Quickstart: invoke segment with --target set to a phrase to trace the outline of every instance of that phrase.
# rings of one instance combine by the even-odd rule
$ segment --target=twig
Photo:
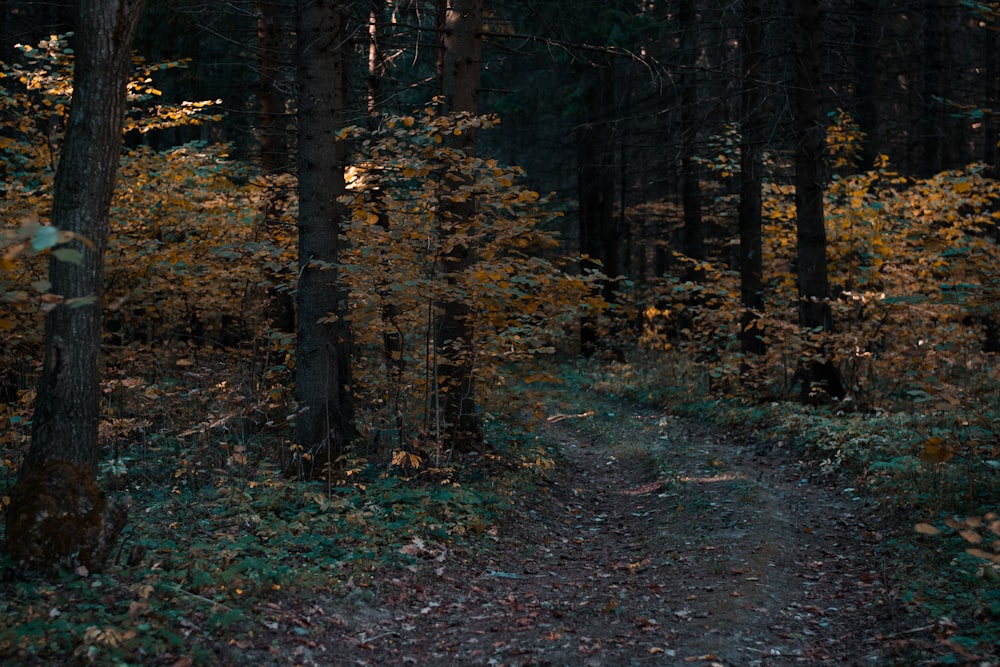
[[[870,643],[898,638],[904,635],[913,634],[932,629],[938,624],[932,623],[927,625],[898,632],[886,635],[879,635],[871,639],[867,640]]]
[[[213,606],[214,607],[218,607],[231,613],[234,609],[222,603],[210,599],[182,588],[178,585],[166,583],[161,583],[162,586],[176,592],[182,593],[190,597],[197,599]]]

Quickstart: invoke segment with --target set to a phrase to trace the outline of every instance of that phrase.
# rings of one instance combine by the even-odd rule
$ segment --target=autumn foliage
[[[439,302],[461,302],[469,306],[475,376],[484,386],[502,383],[513,362],[531,362],[554,352],[557,341],[568,338],[579,315],[599,312],[605,305],[593,286],[600,274],[581,275],[559,240],[559,207],[552,199],[524,186],[522,170],[451,149],[443,138],[471,131],[486,131],[500,121],[496,117],[442,116],[432,104],[412,115],[384,117],[376,131],[351,128],[343,136],[355,150],[348,202],[352,216],[342,265],[350,291],[351,323],[357,340],[355,393],[362,398],[360,451],[417,468],[432,456],[441,464],[441,397],[432,327]],[[287,175],[262,176],[231,156],[225,146],[194,142],[158,151],[140,143],[123,154],[107,253],[104,297],[107,363],[115,368],[106,385],[113,396],[130,390],[150,401],[167,396],[157,381],[226,349],[237,355],[248,369],[240,383],[226,387],[243,397],[237,411],[223,410],[202,424],[285,424],[292,410],[293,328],[277,322],[295,287],[295,179]],[[22,362],[37,356],[41,339],[39,314],[60,297],[46,293],[45,264],[48,252],[64,252],[48,224],[48,195],[67,106],[71,54],[57,38],[25,51],[26,62],[6,68],[25,87],[5,100],[3,109],[19,130],[2,146],[8,170],[16,174],[1,205],[6,219],[22,219],[20,226],[5,231],[4,302],[0,303],[0,320],[11,333],[5,350],[10,416],[26,421],[33,369]],[[136,63],[126,137],[212,120],[209,103],[159,104],[155,73],[184,65]],[[458,276],[446,276],[441,259],[454,242],[476,248],[478,259]],[[441,218],[444,202],[475,201],[475,214],[458,228]],[[150,353],[159,359],[158,367],[135,366]],[[280,460],[288,452],[271,451]]]
[[[853,171],[861,135],[847,117],[838,117],[828,134],[833,168],[826,198],[829,272],[835,321],[833,332],[803,331],[796,324],[797,299],[794,188],[778,178],[782,170],[776,157],[770,164],[773,176],[764,189],[764,229],[765,311],[757,323],[768,352],[760,358],[739,355],[735,314],[739,312],[738,273],[722,256],[704,264],[705,281],[694,283],[670,276],[661,284],[652,283],[645,317],[644,344],[651,347],[678,346],[695,351],[708,364],[720,390],[776,399],[794,396],[797,365],[804,355],[821,354],[842,372],[847,392],[844,408],[867,410],[911,403],[915,396],[968,397],[989,385],[989,353],[996,350],[998,284],[993,269],[1000,257],[996,240],[998,185],[981,164],[919,180],[896,173],[885,155],[870,170]],[[723,179],[733,175],[733,160],[723,152],[715,164]],[[736,203],[723,195],[715,212],[720,227],[726,226],[725,207]],[[741,386],[740,374],[753,367],[754,387]]]

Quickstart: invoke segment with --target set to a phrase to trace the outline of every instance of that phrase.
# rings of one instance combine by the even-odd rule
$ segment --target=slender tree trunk
[[[825,151],[825,135],[821,120],[819,95],[820,75],[821,23],[819,0],[792,0],[795,11],[796,29],[794,113],[796,136],[795,168],[798,276],[800,299],[800,323],[807,328],[821,327],[829,331],[831,327],[826,249],[827,243],[824,215],[822,168]]]
[[[955,9],[951,0],[924,0],[923,5],[925,24],[923,64],[924,89],[922,98],[924,106],[922,118],[923,144],[923,168],[925,175],[930,176],[955,165],[956,148],[952,143],[960,143],[959,138],[953,135],[959,132],[945,103],[948,69],[951,62],[950,51],[950,35]]]
[[[741,299],[740,334],[741,348],[744,353],[761,354],[765,352],[764,333],[760,315],[763,311],[762,220],[762,158],[764,127],[763,63],[764,59],[762,0],[743,0],[742,77],[742,130],[740,183],[741,187],[739,218]]]
[[[1000,50],[998,46],[1000,35],[996,29],[986,29],[982,31],[983,37],[983,56],[986,63],[982,98],[986,100],[994,100],[1000,98]],[[998,149],[997,144],[1000,139],[1000,133],[996,116],[996,112],[986,114],[983,123],[984,138],[983,143],[983,160],[988,166],[989,173],[992,178],[1000,177],[1000,162],[998,162]]]
[[[386,389],[382,398],[384,402],[383,430],[396,432],[395,441],[389,443],[392,447],[402,448],[407,438],[402,410],[403,376],[405,368],[405,341],[400,320],[400,310],[394,296],[393,285],[384,283],[378,287],[381,308],[383,354],[386,370]],[[369,0],[367,59],[367,105],[369,130],[375,131],[381,122],[382,107],[381,90],[386,68],[380,45],[383,35],[384,25],[382,19],[386,6],[386,0]],[[381,194],[381,176],[377,169],[366,174],[367,187],[364,196],[377,205],[376,201]],[[389,220],[385,212],[380,210],[378,225],[384,229],[389,230]],[[381,444],[381,437],[376,435],[376,444]]]
[[[51,291],[67,299],[46,316],[44,362],[32,419],[32,442],[21,467],[8,511],[7,534],[9,550],[15,562],[42,568],[80,564],[92,569],[101,567],[126,520],[124,504],[109,502],[95,484],[95,469],[101,453],[98,441],[99,405],[99,362],[103,268],[109,225],[109,211],[119,164],[132,40],[141,10],[142,0],[81,0],[75,50],[74,90],[66,135],[54,182],[52,222],[55,227],[87,239],[88,243],[72,242],[83,254],[79,264],[51,259],[49,268]]]
[[[678,15],[678,25],[681,32],[681,49],[682,67],[680,75],[681,83],[681,144],[680,148],[681,158],[682,201],[683,211],[682,250],[687,257],[697,260],[705,259],[700,169],[696,159],[698,129],[701,119],[698,113],[698,80],[696,68],[699,46],[697,13],[694,0],[681,0]],[[688,278],[694,280],[703,279],[702,272],[697,270],[694,265],[688,265]]]
[[[583,270],[599,270],[609,277],[616,277],[621,273],[620,254],[621,237],[614,218],[615,190],[614,148],[615,140],[611,117],[614,101],[614,77],[610,63],[602,63],[596,72],[588,68],[583,75],[583,112],[576,129],[578,213],[580,252],[585,258],[582,264]],[[596,317],[585,317],[581,324],[581,352],[586,356],[592,355],[602,347]],[[610,303],[615,299],[613,282],[607,279],[602,287],[603,298]]]
[[[881,151],[879,108],[879,96],[880,92],[878,58],[880,43],[879,28],[880,4],[881,0],[856,0],[855,7],[858,22],[854,44],[857,100],[857,123],[866,136],[862,146],[861,165],[863,169],[870,169],[874,165],[876,157]]]
[[[793,102],[796,134],[795,175],[797,222],[797,251],[800,325],[805,329],[819,329],[830,333],[833,327],[827,261],[827,242],[824,214],[822,167],[825,151],[825,130],[821,123],[819,91],[821,80],[821,14],[818,0],[792,0],[795,23],[795,89]],[[831,361],[825,358],[825,350],[812,350],[801,371],[803,398],[811,397],[816,387],[839,398],[844,394],[839,372]]]
[[[469,304],[459,299],[447,299],[438,305],[439,314],[435,327],[440,383],[439,390],[441,416],[447,429],[445,441],[456,451],[471,451],[481,448],[483,441],[482,429],[478,413],[475,390],[474,343]],[[481,59],[481,36],[483,13],[483,0],[447,0],[444,13],[443,47],[440,84],[446,113],[478,113]],[[452,236],[462,233],[475,213],[476,201],[471,197],[464,202],[448,204],[442,212],[441,236]],[[458,275],[475,262],[475,251],[460,241],[452,244],[441,260],[446,283],[455,284]],[[477,143],[476,131],[467,131],[452,138],[452,147],[471,157],[475,154]]]
[[[278,88],[279,75],[281,68],[281,54],[283,50],[282,29],[282,14],[283,4],[277,0],[257,0],[257,39],[259,74],[259,92],[261,153],[261,165],[264,173],[275,173],[288,170],[288,130],[286,122],[285,97]]]
[[[384,77],[386,68],[380,45],[380,41],[382,34],[382,16],[385,9],[385,0],[370,0],[368,32],[367,79],[367,106],[369,114],[372,119],[380,112],[380,96],[382,81]]]
[[[300,408],[296,424],[296,442],[302,449],[298,470],[306,476],[328,473],[354,436],[354,410],[351,377],[352,335],[348,319],[347,291],[339,276],[340,237],[347,215],[346,206],[338,200],[345,192],[345,147],[336,135],[344,123],[351,51],[344,3],[338,0],[297,0],[298,116],[299,257],[297,350],[296,359],[296,397]]]

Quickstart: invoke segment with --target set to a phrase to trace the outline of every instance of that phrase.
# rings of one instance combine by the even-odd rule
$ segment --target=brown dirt
[[[510,522],[499,529],[492,555],[474,563],[442,545],[414,543],[410,551],[426,560],[426,566],[385,583],[368,600],[331,599],[304,606],[298,601],[270,605],[270,655],[256,651],[256,664],[353,665],[757,665],[880,665],[892,662],[880,652],[899,625],[877,548],[880,538],[866,505],[839,486],[813,477],[785,450],[738,442],[715,429],[645,408],[614,415],[621,421],[613,436],[601,436],[585,416],[552,417],[548,436],[561,444],[564,457],[541,497],[527,496]]]

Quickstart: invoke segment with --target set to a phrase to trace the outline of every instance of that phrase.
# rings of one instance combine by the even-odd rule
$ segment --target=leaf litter
[[[776,448],[766,451],[707,425],[654,411],[616,406],[614,433],[596,426],[592,412],[549,420],[546,437],[559,444],[563,459],[536,494],[526,494],[493,538],[494,546],[485,556],[467,558],[440,545],[414,540],[403,549],[421,558],[421,565],[375,584],[370,596],[310,600],[311,613],[294,622],[296,603],[274,610],[273,632],[261,632],[242,655],[256,664],[351,665],[706,665],[891,664],[886,638],[905,632],[878,547],[880,539],[876,506],[847,493],[831,480],[814,479],[789,452]]]

